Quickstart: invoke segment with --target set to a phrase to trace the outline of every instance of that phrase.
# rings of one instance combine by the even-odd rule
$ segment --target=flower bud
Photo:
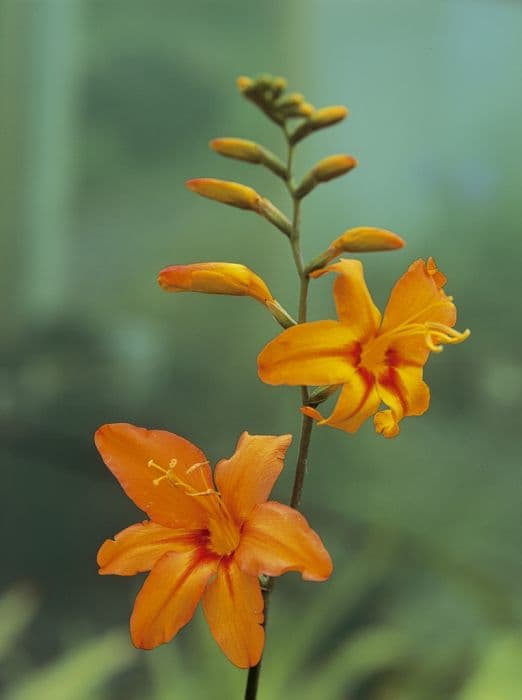
[[[237,138],[219,138],[211,140],[209,144],[212,149],[218,153],[224,156],[241,160],[253,163],[258,163],[262,162],[262,150],[260,146],[254,142],[245,139]]]
[[[345,118],[348,114],[348,109],[343,106],[331,106],[315,110],[308,116],[307,121],[300,125],[290,137],[291,144],[295,144],[312,132],[323,128],[331,126]]]
[[[354,157],[347,155],[334,155],[321,160],[305,177],[297,189],[295,194],[298,198],[302,198],[312,190],[317,184],[331,180],[344,174],[356,167],[357,161]]]
[[[342,175],[348,172],[357,166],[357,160],[353,157],[349,155],[333,155],[321,160],[313,169],[315,179],[319,182],[325,182]]]
[[[283,93],[287,86],[287,80],[282,77],[275,77],[272,83],[272,90],[274,99],[276,99]]]
[[[315,109],[313,105],[307,102],[302,102],[298,107],[298,112],[299,116],[308,117],[315,111]]]
[[[306,272],[313,277],[320,275],[320,270],[332,260],[344,252],[353,253],[375,252],[399,249],[405,246],[405,242],[401,237],[387,230],[373,227],[357,227],[346,231],[339,237],[330,244],[329,248],[311,262],[306,268]]]
[[[260,195],[253,189],[239,183],[211,178],[196,178],[186,182],[186,186],[191,190],[202,196],[233,206],[243,209],[247,209],[257,211]]]
[[[268,288],[262,279],[244,265],[224,262],[207,262],[184,265],[179,265],[167,267],[160,272],[158,278],[158,283],[164,290],[172,292],[182,292],[186,291],[213,294],[218,294],[242,296],[249,296],[266,305],[272,304],[274,300]]]
[[[315,111],[310,118],[310,123],[313,130],[327,127],[345,119],[348,114],[348,109],[343,106],[328,106]]]
[[[280,108],[293,107],[297,106],[304,102],[304,96],[299,93],[290,93],[285,96],[278,101],[276,106]]]
[[[330,250],[335,250],[337,254],[344,252],[372,252],[399,249],[404,247],[405,241],[398,235],[388,230],[372,227],[357,227],[346,231],[339,237],[332,242],[329,247]]]
[[[224,156],[256,164],[262,164],[283,179],[287,180],[287,170],[285,164],[276,156],[272,152],[249,140],[237,138],[218,138],[209,142],[209,146],[218,153]]]
[[[239,183],[210,178],[198,178],[185,182],[188,188],[200,195],[239,208],[254,211],[268,220],[286,235],[290,237],[292,229],[291,224],[285,215],[267,199],[260,196],[255,190]]]
[[[240,92],[243,93],[247,92],[250,89],[254,87],[254,81],[250,78],[246,76],[239,76],[236,81],[236,84]]]

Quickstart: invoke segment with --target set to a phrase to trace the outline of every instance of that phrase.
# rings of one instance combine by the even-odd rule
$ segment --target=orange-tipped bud
[[[290,137],[290,143],[296,144],[312,132],[333,125],[342,120],[348,115],[348,109],[343,106],[331,106],[315,110],[308,116],[306,121],[300,125]]]
[[[353,157],[349,155],[332,155],[320,161],[313,169],[316,180],[320,182],[325,182],[342,175],[348,172],[357,166],[357,160]]]
[[[277,107],[282,108],[289,107],[293,107],[299,105],[304,102],[304,96],[300,93],[290,93],[282,98],[277,102]]]
[[[239,183],[211,178],[196,178],[186,182],[186,186],[191,190],[202,196],[236,207],[249,210],[258,211],[260,196],[255,190]]]
[[[298,106],[298,112],[300,116],[306,117],[310,117],[313,113],[315,110],[314,106],[310,103],[306,102],[304,102]]]
[[[339,237],[332,242],[329,248],[336,251],[336,255],[342,252],[372,252],[399,249],[404,247],[405,241],[398,235],[388,230],[372,227],[357,227],[346,231]]]
[[[169,266],[159,273],[158,283],[164,290],[174,292],[182,292],[186,291],[213,294],[218,294],[242,296],[249,296],[266,305],[272,304],[274,300],[265,282],[246,266],[240,264],[221,262],[209,262],[184,265]]]
[[[285,78],[281,77],[276,77],[272,82],[272,89],[275,99],[285,90],[287,86],[287,82]]]
[[[209,144],[212,149],[218,153],[224,156],[241,160],[253,163],[261,163],[263,160],[261,147],[253,141],[239,138],[219,138],[211,140]]]
[[[246,76],[239,76],[236,81],[236,84],[240,92],[243,93],[254,86],[254,81],[250,78]]]
[[[356,253],[385,251],[403,248],[406,242],[398,235],[387,230],[373,227],[357,227],[346,231],[331,243],[328,249],[310,263],[305,271],[313,277],[319,276],[323,267],[329,263],[343,252]]]
[[[354,157],[347,155],[333,155],[321,160],[304,178],[296,190],[295,195],[299,198],[303,197],[313,190],[319,184],[331,180],[344,174],[356,167],[357,161]]]
[[[345,119],[348,114],[348,109],[343,106],[328,106],[315,111],[310,118],[310,123],[313,129],[317,129],[327,127]]]

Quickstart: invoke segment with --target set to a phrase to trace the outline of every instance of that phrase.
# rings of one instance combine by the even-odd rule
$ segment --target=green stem
[[[260,674],[263,657],[262,656],[257,665],[249,669],[246,688],[245,691],[244,700],[256,700]],[[264,621],[263,626],[266,627],[269,605],[270,593],[273,587],[273,579],[268,579],[266,586],[262,588],[264,603]]]
[[[295,188],[292,177],[292,171],[294,147],[291,142],[289,133],[285,124],[284,131],[288,146],[287,169],[286,185],[293,203],[292,229],[290,239],[292,254],[300,282],[298,323],[304,323],[307,319],[307,309],[309,277],[306,272],[300,244],[300,199],[295,194]],[[313,423],[313,418],[303,415],[302,419],[298,453],[290,504],[291,508],[299,508],[304,483]],[[256,700],[263,656],[257,665],[249,669],[244,700]],[[269,598],[274,586],[274,580],[269,578],[267,584],[263,589],[264,605],[264,621],[263,626],[266,628]],[[306,404],[309,399],[308,386],[300,386],[301,404]]]

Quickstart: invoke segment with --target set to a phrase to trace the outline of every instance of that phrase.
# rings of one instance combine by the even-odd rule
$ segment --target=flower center
[[[152,459],[148,460],[148,466],[162,474],[153,480],[153,484],[157,486],[164,480],[172,486],[182,490],[186,495],[200,499],[201,503],[208,514],[208,525],[209,539],[206,546],[213,553],[222,556],[232,553],[239,546],[240,536],[240,530],[227,509],[219,492],[209,486],[203,490],[199,490],[190,485],[181,477],[177,468],[179,462],[175,458],[170,460],[168,468],[163,468]],[[187,476],[207,464],[207,461],[193,465],[184,471]]]
[[[432,352],[441,353],[444,345],[461,343],[469,337],[470,329],[460,332],[445,324],[433,321],[416,321],[420,314],[425,314],[427,310],[442,306],[452,301],[452,297],[447,296],[444,300],[435,303],[413,316],[403,323],[371,339],[362,350],[359,366],[374,372],[379,365],[390,364],[389,349],[394,340],[398,338],[418,337],[424,340],[427,349]]]
[[[238,546],[240,541],[240,531],[238,526],[226,512],[222,512],[221,517],[209,518],[209,528],[210,538],[207,547],[214,553],[222,556],[231,554]]]

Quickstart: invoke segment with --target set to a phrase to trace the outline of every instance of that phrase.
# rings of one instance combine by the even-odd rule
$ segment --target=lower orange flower
[[[165,431],[144,429],[127,424],[110,424],[100,427],[95,436],[95,443],[104,461],[129,497],[149,516],[149,520],[130,526],[102,545],[97,555],[101,574],[131,575],[145,571],[151,571],[136,599],[130,625],[133,643],[140,648],[150,649],[170,640],[191,619],[200,600],[212,634],[227,657],[240,668],[247,668],[258,663],[264,646],[263,599],[258,578],[261,574],[276,576],[291,570],[300,571],[304,580],[323,581],[332,573],[331,559],[318,536],[299,512],[278,502],[266,501],[283,467],[283,460],[292,436],[253,436],[243,432],[233,456],[218,463],[215,469],[215,488],[208,460],[197,447],[183,438]]]

